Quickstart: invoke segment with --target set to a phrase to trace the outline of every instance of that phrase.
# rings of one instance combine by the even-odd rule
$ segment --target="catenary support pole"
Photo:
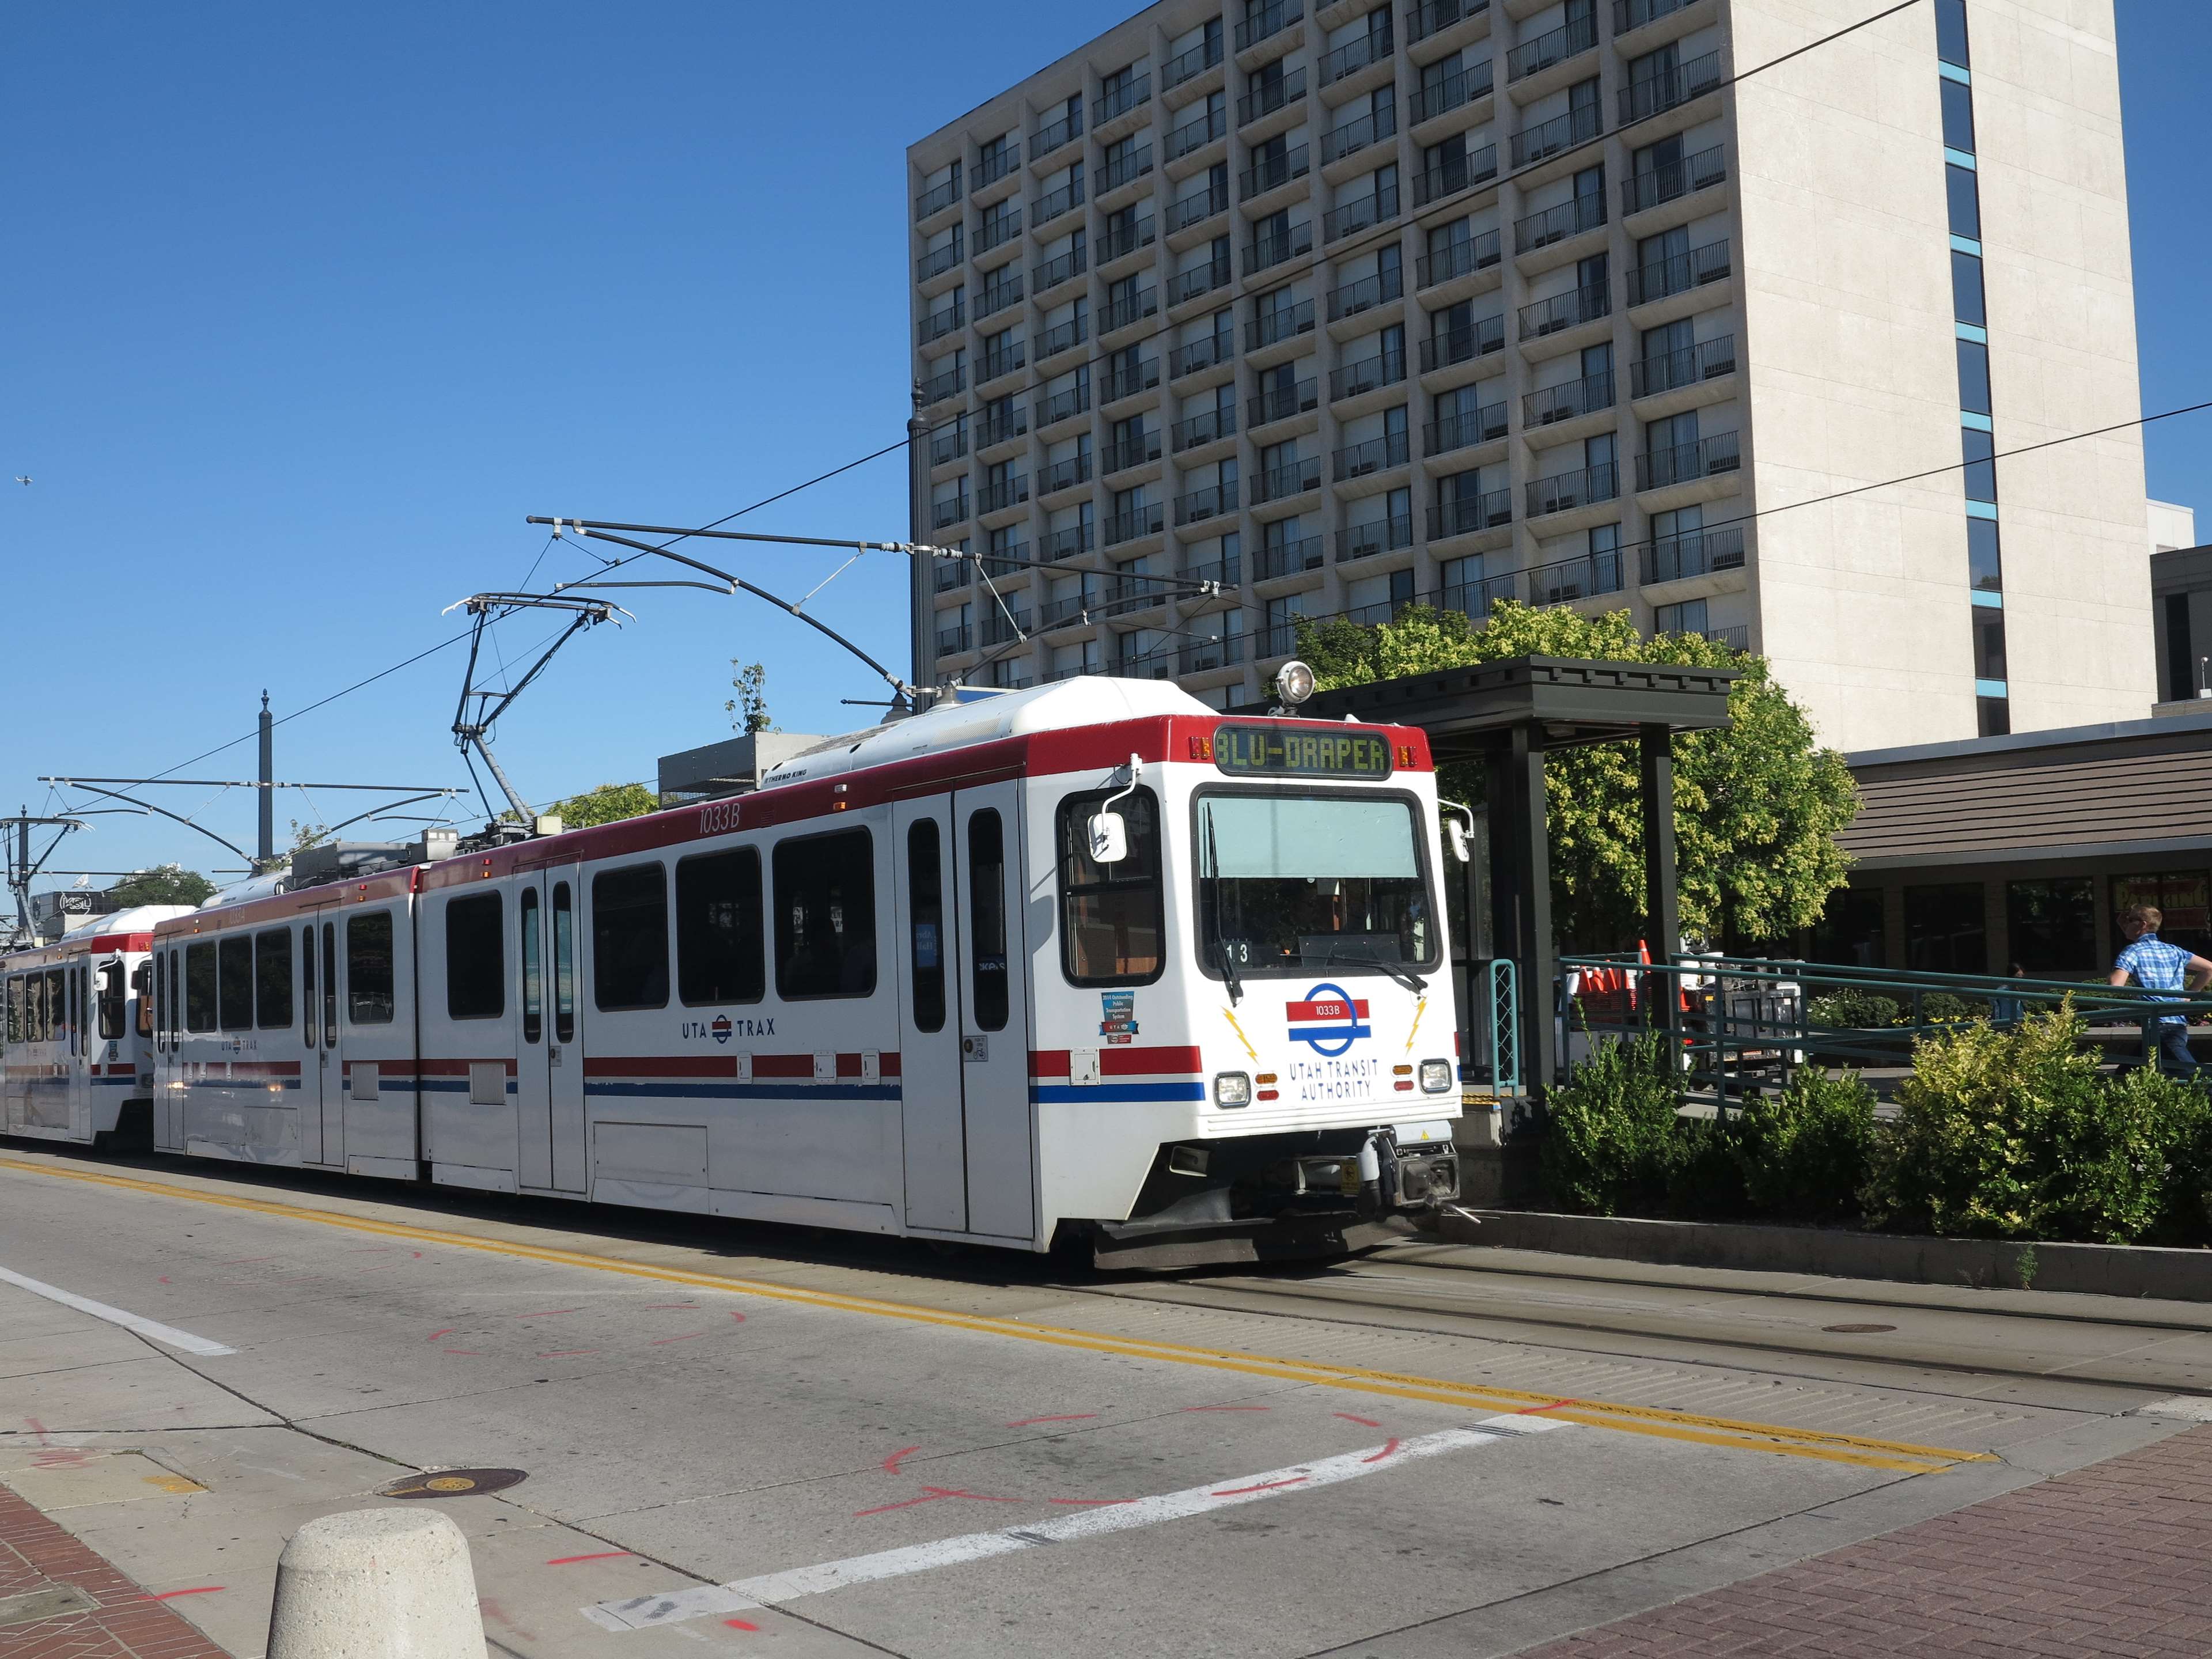
[[[273,801],[274,784],[273,759],[273,720],[267,691],[262,693],[258,725],[258,814],[256,867],[266,869],[274,863]]]
[[[486,1659],[486,1647],[467,1543],[459,1526],[447,1515],[427,1507],[359,1510],[321,1517],[302,1525],[284,1547],[278,1565],[266,1650],[269,1659]]]
[[[909,562],[912,664],[909,678],[915,688],[926,688],[933,684],[934,660],[933,632],[934,621],[932,607],[937,563],[929,557],[915,557]],[[928,426],[924,416],[927,397],[918,379],[912,387],[912,411],[908,426],[908,451],[909,495],[909,541],[920,545],[929,539],[924,526],[928,467]]]

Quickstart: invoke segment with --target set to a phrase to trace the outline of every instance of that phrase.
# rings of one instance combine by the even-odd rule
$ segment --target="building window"
[[[1961,433],[1965,464],[1964,471],[1965,495],[1969,501],[1993,503],[1997,500],[1993,434],[1973,427],[1964,427]]]
[[[1978,257],[1953,249],[1951,261],[1954,303],[1955,320],[1983,327],[1987,321],[1982,260]]]
[[[2008,951],[2015,971],[2034,977],[2069,977],[2094,969],[2098,965],[2093,881],[2088,877],[2013,881],[2007,887]]]
[[[2212,912],[2208,912],[2208,878],[2202,870],[2115,878],[2112,884],[2112,899],[2116,917],[2136,904],[2154,907],[2162,913],[2159,937],[2165,941],[2202,954],[2212,948]]]
[[[1865,968],[1880,968],[1887,966],[1884,931],[1884,895],[1881,889],[1844,887],[1832,892],[1820,920],[1814,926],[1809,945],[1810,959],[1816,963]]]
[[[1996,520],[1977,517],[1968,517],[1967,526],[1971,585],[1977,590],[1992,592],[2002,590],[1999,529]]]
[[[1983,738],[2009,735],[2008,701],[2004,697],[1977,696],[1977,717],[1978,736]]]
[[[1934,0],[1939,56],[1942,61],[1962,68],[1969,68],[1968,39],[1965,0]]]
[[[1981,342],[1962,339],[1956,342],[1961,409],[1968,412],[1987,415],[1992,413],[1988,348]]]
[[[1982,235],[1975,172],[1954,164],[1947,164],[1946,170],[1949,228],[1951,234],[1978,242]]]
[[[1984,889],[1979,882],[1905,888],[1904,902],[1907,966],[1911,971],[1983,974],[1987,969]]]
[[[1966,85],[1944,77],[1940,82],[1943,143],[1948,149],[1972,155],[1975,150],[1972,91]]]

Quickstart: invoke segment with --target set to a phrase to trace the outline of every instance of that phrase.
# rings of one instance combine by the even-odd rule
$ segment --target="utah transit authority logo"
[[[1339,986],[1323,982],[1310,989],[1304,1000],[1286,1004],[1289,1037],[1310,1045],[1318,1055],[1333,1058],[1346,1054],[1358,1039],[1371,1036],[1371,1028],[1365,1023],[1370,1011],[1368,1001],[1353,1000]]]

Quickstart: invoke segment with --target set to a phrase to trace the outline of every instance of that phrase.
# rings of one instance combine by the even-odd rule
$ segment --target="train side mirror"
[[[1445,828],[1452,854],[1456,861],[1463,865],[1470,863],[1472,859],[1471,839],[1467,825],[1456,819],[1446,821]]]
[[[1088,854],[1092,862],[1101,865],[1116,865],[1127,858],[1128,850],[1127,821],[1118,813],[1102,811],[1090,817],[1088,824]]]

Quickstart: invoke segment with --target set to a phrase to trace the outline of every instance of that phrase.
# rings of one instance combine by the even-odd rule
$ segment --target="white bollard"
[[[450,1517],[434,1510],[392,1508],[351,1511],[325,1516],[302,1525],[286,1545],[279,1562],[266,1650],[267,1659],[487,1659],[470,1554],[463,1533]]]

